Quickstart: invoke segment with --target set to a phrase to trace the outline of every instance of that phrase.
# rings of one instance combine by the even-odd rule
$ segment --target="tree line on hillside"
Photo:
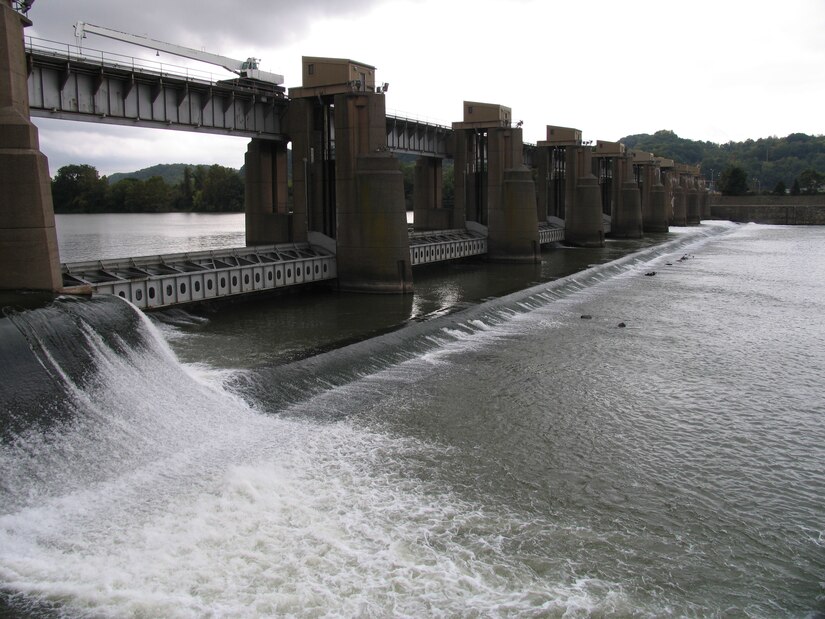
[[[208,166],[175,164],[154,166],[128,175],[117,174],[118,181],[111,183],[92,166],[81,164],[61,167],[51,183],[55,213],[243,212],[244,206],[244,179],[242,171],[217,165]],[[643,150],[684,163],[701,165],[703,176],[725,195],[756,193],[782,195],[816,194],[825,192],[825,137],[794,134],[782,139],[777,138],[720,145],[709,142],[697,142],[680,138],[671,131],[659,131],[653,135],[643,134],[621,139],[628,147]],[[413,209],[413,195],[415,156],[400,155],[399,159],[404,182],[405,205],[408,211]],[[445,207],[454,204],[454,168],[451,160],[444,160],[442,197]],[[755,156],[763,150],[767,153],[765,161],[757,161]],[[291,179],[289,185],[291,200]]]
[[[733,195],[748,193],[819,193],[825,191],[825,136],[812,136],[801,133],[793,133],[783,138],[773,137],[720,144],[682,139],[672,131],[664,130],[651,134],[630,135],[620,140],[629,148],[643,150],[682,163],[701,166],[702,174],[708,181],[712,180],[717,188]]]
[[[781,196],[788,195],[811,195],[825,192],[825,174],[821,174],[812,169],[806,169],[794,181],[789,190],[782,179],[770,190],[760,190],[757,184],[756,192],[750,183],[746,172],[742,167],[735,165],[729,165],[721,173],[716,184],[716,189],[724,195],[738,196],[757,193]]]
[[[179,212],[242,212],[244,208],[244,178],[242,172],[218,165],[206,166],[192,166],[177,164],[157,166],[136,172],[131,175],[118,174],[116,182],[110,183],[106,176],[100,176],[98,170],[89,164],[62,166],[51,181],[54,211],[61,214],[82,213],[150,213]],[[413,210],[414,160],[401,159],[400,164],[404,182],[405,204],[407,210]],[[444,162],[442,196],[445,205],[452,205],[454,201],[452,162]],[[288,186],[291,200],[291,179]]]
[[[125,178],[111,185],[105,176],[101,177],[95,167],[83,164],[62,166],[51,182],[55,213],[158,213],[178,211],[187,212],[242,212],[244,207],[244,184],[240,173],[236,170],[218,165],[206,166],[184,166],[181,181],[171,184],[158,175],[147,179]]]

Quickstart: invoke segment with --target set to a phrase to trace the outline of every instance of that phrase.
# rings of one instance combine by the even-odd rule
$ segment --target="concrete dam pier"
[[[0,160],[4,191],[0,197],[0,252],[4,267],[0,288],[58,291],[79,286],[121,295],[142,307],[158,307],[322,280],[342,290],[403,294],[413,291],[415,266],[476,256],[499,262],[539,262],[541,251],[558,242],[585,247],[603,247],[606,237],[631,238],[667,231],[670,225],[695,225],[709,214],[709,203],[700,170],[611,142],[584,143],[580,129],[547,125],[545,140],[525,145],[520,122],[514,124],[511,108],[498,103],[463,101],[463,116],[449,127],[386,115],[387,84],[376,81],[375,66],[347,58],[303,57],[301,86],[281,87],[282,77],[250,71],[237,81],[201,82],[190,77],[139,71],[100,59],[90,60],[63,44],[62,49],[24,37],[24,28],[31,23],[13,0],[1,0],[3,45],[0,60]],[[212,255],[174,255],[62,264],[58,255],[47,162],[40,149],[31,116],[238,135],[250,139],[245,159],[245,222],[247,247]],[[408,228],[398,154],[416,155],[413,193],[414,225]],[[89,32],[187,55],[187,49],[87,24]],[[453,160],[454,200],[444,200],[444,161]],[[203,53],[189,49],[192,58],[203,60]]]

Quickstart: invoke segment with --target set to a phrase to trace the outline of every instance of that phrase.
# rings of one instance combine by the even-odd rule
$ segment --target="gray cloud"
[[[582,128],[586,139],[618,139],[622,136],[668,128],[685,137],[723,142],[793,132],[822,133],[823,82],[817,79],[823,65],[825,6],[821,0],[788,0],[780,12],[767,0],[760,0],[743,13],[734,3],[695,0],[687,11],[679,4],[642,0],[631,10],[614,0],[560,3],[534,0],[250,0],[242,4],[210,0],[142,0],[37,0],[30,14],[35,25],[28,34],[73,44],[72,25],[77,19],[235,58],[261,56],[263,69],[285,74],[287,87],[298,85],[301,54],[354,57],[378,66],[382,80],[393,83],[387,98],[388,111],[447,123],[460,119],[462,99],[502,103],[513,109],[514,117],[524,121],[525,139],[542,140],[547,123]],[[51,164],[93,154],[89,145],[78,151],[73,144],[94,145],[100,153],[93,163],[103,171],[122,171],[164,161],[188,161],[197,154],[237,168],[236,161],[224,162],[225,151],[236,148],[216,142],[180,150],[186,132],[156,132],[141,143],[135,133],[98,126],[92,136],[67,136],[58,120],[40,133]],[[148,58],[153,52],[91,36],[83,46]],[[161,52],[158,62],[178,66],[186,63]],[[339,17],[343,24],[318,24]],[[136,163],[140,153],[148,155],[144,164]]]
[[[131,1],[79,0],[68,2],[39,1],[32,9],[29,15],[34,22],[33,33],[38,37],[69,43],[73,42],[73,24],[79,20],[196,48],[205,48],[218,54],[223,47],[242,44],[255,48],[276,49],[301,37],[314,20],[332,16],[339,17],[354,16],[378,4],[380,0],[351,0],[347,2],[336,0],[246,0],[243,4],[214,0],[177,0],[171,1],[147,0],[137,3]]]
[[[345,3],[338,0],[248,0],[242,4],[214,0],[177,0],[173,1],[145,0],[140,3],[122,0],[73,0],[69,2],[38,0],[28,14],[35,25],[25,31],[27,35],[68,44],[75,44],[73,24],[79,20],[215,53],[230,55],[229,49],[240,49],[251,55],[267,49],[268,54],[306,36],[314,20],[360,15],[378,4],[379,0],[354,0]],[[234,167],[242,165],[246,141],[223,141],[213,136],[198,138],[188,133],[177,133],[171,141],[169,133],[81,123],[36,119],[41,135],[41,148],[47,153],[52,175],[62,166],[73,163],[89,163],[103,173],[135,170],[153,162],[219,163]],[[136,56],[152,54],[137,47],[90,35],[83,43],[83,47]],[[264,58],[266,67],[286,74],[285,68],[278,64],[279,58]]]

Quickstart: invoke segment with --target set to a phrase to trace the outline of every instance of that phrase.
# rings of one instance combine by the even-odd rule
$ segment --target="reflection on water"
[[[56,225],[61,263],[118,258],[123,258],[216,249],[245,246],[244,213],[218,214],[166,213],[162,214],[90,214],[56,215]]]

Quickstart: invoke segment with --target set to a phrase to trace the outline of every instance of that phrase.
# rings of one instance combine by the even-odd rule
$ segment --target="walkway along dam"
[[[4,189],[0,198],[0,258],[5,267],[0,275],[0,290],[89,291],[117,294],[146,309],[328,280],[341,290],[386,293],[411,292],[414,266],[481,255],[502,262],[538,262],[542,248],[558,242],[585,247],[603,246],[606,236],[637,239],[647,232],[667,232],[669,225],[693,225],[710,215],[708,195],[699,169],[610,142],[584,143],[580,129],[547,125],[546,140],[527,145],[509,107],[498,103],[463,101],[463,116],[449,127],[386,115],[387,84],[376,81],[376,67],[351,59],[303,57],[301,86],[285,89],[281,75],[261,76],[253,66],[242,68],[237,79],[217,80],[189,73],[148,68],[136,60],[80,47],[24,37],[24,28],[31,23],[16,1],[2,0],[2,56],[0,60],[0,173]],[[245,203],[246,247],[229,250],[60,264],[47,165],[31,116],[174,130],[227,134],[247,139]],[[201,52],[84,23],[85,31],[203,60]],[[417,154],[414,187],[414,231],[408,228],[398,153]],[[443,161],[454,160],[455,200],[443,200]],[[288,170],[288,147],[292,152],[292,171]]]

